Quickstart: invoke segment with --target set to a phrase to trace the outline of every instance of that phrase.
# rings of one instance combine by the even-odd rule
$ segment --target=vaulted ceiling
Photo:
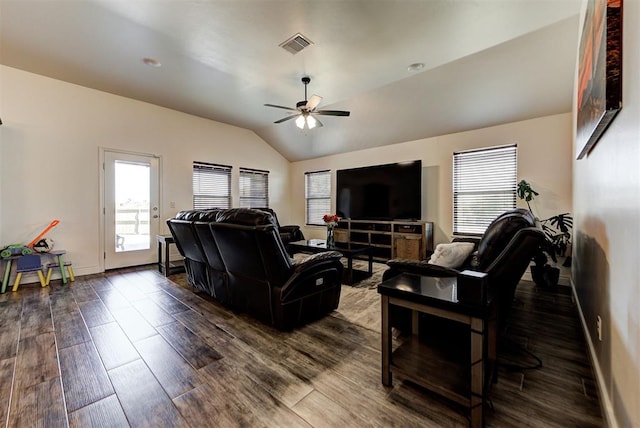
[[[0,63],[20,69],[253,130],[286,158],[293,161],[396,143],[571,111],[581,0],[573,0],[210,0],[28,0],[0,0]],[[295,107],[296,102],[304,99],[303,75],[312,77],[307,92],[324,97],[319,108],[351,110],[351,117],[320,116],[325,126],[302,132],[292,120],[277,125],[272,122],[287,116],[287,111],[263,106],[267,103]],[[305,35],[313,44],[294,55],[278,45],[297,33]],[[143,58],[157,59],[161,67],[146,66]],[[422,70],[408,71],[409,64],[424,63]]]

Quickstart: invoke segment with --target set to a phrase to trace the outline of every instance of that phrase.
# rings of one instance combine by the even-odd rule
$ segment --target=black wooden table
[[[352,285],[362,280],[371,276],[373,271],[373,258],[372,247],[360,244],[340,243],[328,247],[325,240],[311,239],[291,242],[286,246],[290,254],[299,253],[316,253],[328,251],[339,251],[347,260],[347,267],[344,272],[342,280],[343,284]],[[364,271],[353,269],[353,258],[359,256],[366,256],[368,263],[368,270]]]
[[[182,262],[172,261],[170,259],[170,244],[176,244],[172,235],[157,235],[158,249],[158,270],[166,276],[176,273],[184,272],[184,266]]]
[[[496,329],[494,300],[490,297],[483,303],[458,301],[457,277],[430,277],[411,274],[402,274],[385,281],[378,286],[378,291],[381,295],[382,329],[382,383],[386,386],[392,386],[392,373],[399,373],[408,379],[438,394],[467,407],[470,413],[470,427],[483,427],[483,407],[491,371],[495,368],[496,354]],[[434,346],[427,338],[431,332],[419,332],[419,312],[466,325],[468,329],[458,326],[454,331],[468,332],[468,336],[447,337],[440,347]],[[389,315],[390,305],[411,309],[412,313],[412,336],[405,341],[392,353],[392,336]],[[459,351],[450,345],[456,341],[462,344]]]

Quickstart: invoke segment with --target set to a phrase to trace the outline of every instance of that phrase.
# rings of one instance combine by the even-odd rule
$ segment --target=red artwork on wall
[[[612,121],[622,106],[622,0],[588,0],[582,35],[580,42],[577,99],[577,159],[583,158],[593,147]]]

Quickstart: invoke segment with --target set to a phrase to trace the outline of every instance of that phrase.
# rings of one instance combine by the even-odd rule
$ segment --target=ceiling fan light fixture
[[[317,123],[316,119],[312,116],[311,115],[307,115],[306,118],[308,129],[312,129],[316,127]]]
[[[307,113],[306,114],[302,114],[297,117],[295,121],[297,127],[303,130],[306,129],[311,130],[309,129],[314,129],[317,125],[317,120],[312,116]]]

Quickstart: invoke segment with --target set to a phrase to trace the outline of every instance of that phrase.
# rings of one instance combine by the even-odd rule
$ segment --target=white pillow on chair
[[[464,262],[471,254],[474,248],[474,244],[469,242],[455,242],[451,243],[438,244],[428,263],[454,269],[461,267]]]

